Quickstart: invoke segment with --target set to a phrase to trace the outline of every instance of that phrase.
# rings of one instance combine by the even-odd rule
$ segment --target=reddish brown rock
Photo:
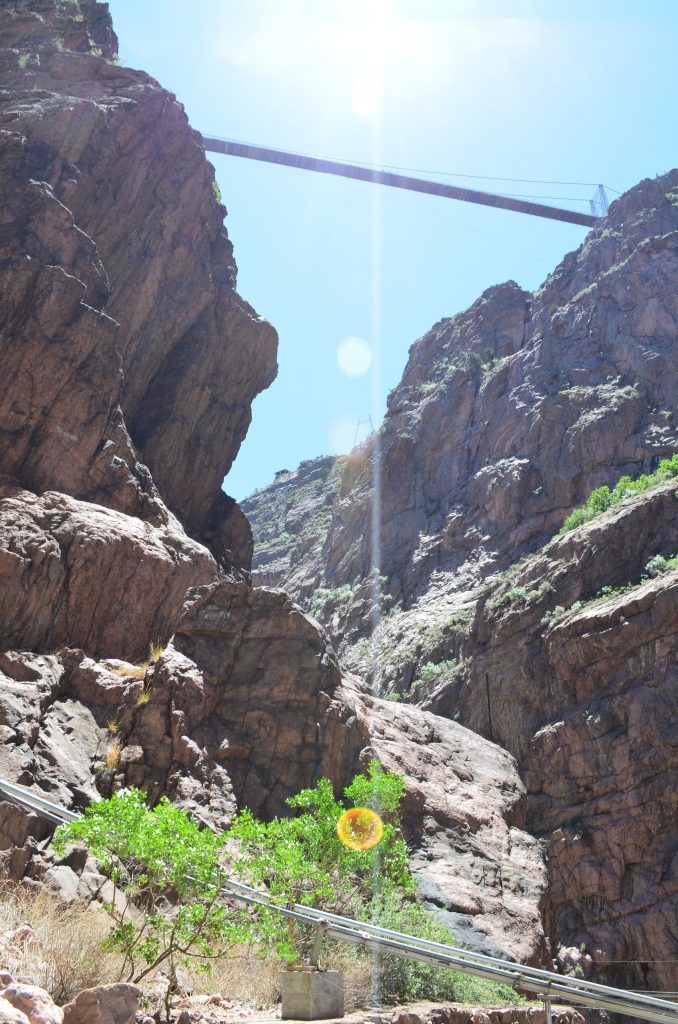
[[[0,995],[0,1020],[5,1024],[31,1024],[27,1016],[21,1011],[12,1005],[10,1002]]]
[[[0,492],[0,647],[48,651],[67,645],[80,647],[92,654],[137,660],[146,656],[150,642],[167,639],[173,630],[188,587],[217,578],[219,570],[206,549],[188,539],[175,521],[157,527],[115,511],[50,492],[40,497],[5,483]]]
[[[462,651],[475,651],[475,657],[433,683],[423,697],[426,704],[499,741],[517,755],[528,793],[527,830],[545,840],[550,887],[545,918],[549,935],[568,949],[583,951],[595,976],[617,984],[671,991],[677,983],[672,923],[678,910],[678,884],[670,866],[675,858],[678,766],[675,703],[678,657],[678,570],[643,579],[645,565],[657,555],[668,556],[678,551],[677,483],[676,479],[553,541],[484,597],[469,635],[462,642]],[[609,596],[595,599],[605,586]],[[502,594],[518,595],[503,603]]]
[[[104,985],[81,991],[75,999],[64,1006],[63,1013],[64,1024],[134,1024],[142,992],[136,985],[120,983],[118,984]]]
[[[9,386],[0,405],[0,453],[5,471],[33,490],[55,489],[157,522],[163,518],[162,504],[145,466],[149,467],[162,498],[193,536],[207,543],[223,564],[248,567],[251,542],[247,525],[220,489],[249,425],[251,401],[275,377],[276,334],[235,291],[235,264],[199,135],[191,130],[181,105],[146,74],[114,65],[115,41],[103,4],[88,5],[82,22],[74,22],[55,0],[36,0],[29,10],[11,3],[0,10],[0,69],[5,87],[0,105],[3,147],[0,151],[0,174],[7,210],[0,233],[0,250],[6,273],[0,329],[5,339],[0,367]]]
[[[63,1024],[64,1018],[64,1011],[55,1004],[47,992],[39,986],[14,982],[4,988],[2,992],[2,998],[26,1015],[31,1024]]]

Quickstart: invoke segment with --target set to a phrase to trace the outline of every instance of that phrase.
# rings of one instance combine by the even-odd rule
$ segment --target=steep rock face
[[[264,586],[285,586],[292,594],[303,590],[307,573],[306,562],[307,554],[311,554],[314,569],[317,549],[323,542],[331,522],[334,502],[338,495],[344,467],[343,460],[330,456],[302,462],[296,471],[280,470],[273,483],[243,501],[241,507],[251,523],[256,545],[252,565],[253,581]]]
[[[487,290],[468,310],[440,323],[414,345],[401,382],[389,397],[388,410],[378,438],[352,454],[353,465],[344,472],[329,531],[306,555],[307,572],[303,582],[290,570],[284,578],[294,594],[307,598],[313,587],[334,588],[366,579],[374,563],[388,579],[387,592],[406,608],[443,579],[455,591],[467,590],[553,536],[567,512],[594,489],[626,472],[637,475],[677,448],[678,338],[678,170],[639,185],[611,205],[609,215],[531,296],[512,282]],[[377,557],[370,535],[373,449],[381,460],[380,546]],[[252,511],[267,500],[261,491],[248,502]]]
[[[548,928],[567,947],[585,946],[597,966],[614,982],[672,991],[678,978],[671,953],[678,900],[676,802],[678,763],[675,687],[678,676],[678,567],[650,576],[642,573],[649,560],[678,553],[678,481],[674,480],[546,546],[480,602],[472,629],[461,648],[474,656],[445,673],[423,695],[423,704],[454,717],[513,751],[528,791],[528,829],[545,840],[549,875]]]
[[[207,543],[222,562],[249,566],[249,533],[236,507],[219,489],[249,425],[252,398],[274,378],[276,334],[235,292],[235,265],[199,136],[191,130],[177,100],[145,74],[113,65],[115,42],[104,4],[82,4],[77,21],[54,0],[6,5],[0,13],[2,91],[0,113],[6,157],[0,170],[12,201],[12,218],[2,226],[15,279],[3,321],[15,344],[6,348],[7,374],[18,385],[2,418],[6,425],[6,447],[15,447],[16,434],[31,453],[28,462],[16,452],[11,469],[27,487],[58,489],[140,515],[149,499],[132,492],[154,490],[140,462],[149,467],[163,500],[195,538]],[[82,397],[68,391],[68,408],[61,408],[64,373],[82,377]],[[21,360],[26,347],[16,329],[27,331],[35,377],[30,383]],[[111,495],[110,476],[125,476],[126,499]],[[39,359],[33,343],[36,326],[48,359]],[[141,460],[135,459],[122,422],[121,411]],[[67,466],[59,470],[59,454],[65,448]]]

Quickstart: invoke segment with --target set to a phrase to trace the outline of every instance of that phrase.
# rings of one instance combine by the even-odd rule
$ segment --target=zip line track
[[[678,1024],[678,1003],[648,995],[561,975],[554,972],[512,963],[506,960],[415,937],[299,904],[279,906],[268,895],[236,881],[227,879],[222,882],[221,891],[224,896],[252,905],[264,907],[317,929],[311,961],[317,965],[322,938],[330,938],[368,949],[383,952],[435,966],[445,966],[485,980],[502,983],[535,995],[545,1003],[547,1024],[551,1022],[551,1001],[556,1000],[591,1009],[604,1010],[663,1024]],[[79,815],[56,804],[37,793],[0,779],[0,797],[53,823],[59,824],[76,820]]]
[[[328,160],[276,149],[262,147],[204,135],[203,140],[206,151],[319,172],[457,200],[475,204],[493,207],[592,228],[602,219],[590,214],[576,212],[515,198],[402,175],[342,162]]]

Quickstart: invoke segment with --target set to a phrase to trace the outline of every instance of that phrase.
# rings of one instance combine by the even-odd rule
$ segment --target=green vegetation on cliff
[[[655,474],[643,474],[634,481],[627,475],[622,476],[612,490],[607,486],[596,488],[591,494],[584,505],[574,510],[565,520],[559,532],[564,534],[580,526],[627,499],[651,489],[673,477],[678,477],[678,453],[674,453],[671,458],[662,459]]]

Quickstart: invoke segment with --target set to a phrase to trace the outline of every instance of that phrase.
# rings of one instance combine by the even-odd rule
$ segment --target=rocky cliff
[[[675,353],[677,327],[678,171],[642,183],[611,205],[608,215],[575,253],[569,254],[533,295],[511,282],[487,290],[468,310],[438,324],[413,345],[401,382],[389,396],[387,416],[371,446],[379,450],[381,477],[379,549],[374,551],[370,528],[373,463],[369,442],[341,462],[341,493],[332,502],[329,528],[318,536],[314,549],[304,551],[304,576],[295,570],[298,548],[295,538],[291,568],[280,574],[293,592],[307,598],[316,587],[333,588],[367,579],[375,564],[386,578],[385,589],[398,605],[408,606],[442,578],[457,590],[476,584],[545,542],[557,531],[568,511],[597,487],[624,473],[638,474],[678,448],[678,428],[675,421],[678,374]],[[256,523],[261,545],[271,518],[262,507],[284,488],[286,477],[246,502],[249,516]],[[325,488],[318,498],[326,505],[329,493]],[[293,517],[287,532],[297,536]]]
[[[542,920],[546,875],[541,844],[525,831],[526,797],[512,754],[459,724],[425,710],[399,709],[378,699],[363,681],[342,672],[326,634],[281,592],[250,586],[250,534],[244,515],[219,489],[249,424],[251,400],[275,376],[275,333],[235,291],[236,268],[199,135],[191,130],[180,103],[145,74],[118,66],[107,5],[88,0],[10,0],[0,8],[0,179],[4,201],[1,229],[0,370],[5,385],[0,403],[0,776],[40,790],[72,808],[126,783],[144,786],[152,799],[167,793],[214,827],[224,826],[238,806],[269,816],[281,810],[286,796],[324,774],[340,787],[374,754],[407,777],[405,828],[423,893],[471,945],[536,963],[549,956]],[[67,896],[90,896],[106,883],[80,854],[58,863],[47,850],[48,826],[32,816],[0,802],[0,863],[7,874],[47,881]]]
[[[672,928],[678,897],[678,833],[675,828],[676,714],[675,689],[678,627],[676,478],[670,475],[566,535],[557,535],[566,515],[598,487],[655,470],[661,459],[678,451],[678,170],[638,185],[619,200],[576,252],[568,255],[534,295],[511,282],[488,290],[468,310],[438,324],[414,345],[401,382],[389,397],[387,414],[379,432],[347,457],[302,464],[244,502],[256,537],[254,571],[269,573],[326,625],[344,664],[371,681],[377,693],[433,710],[498,743],[516,757],[528,796],[528,830],[545,844],[548,874],[546,929],[561,958],[610,981],[672,991],[678,989]],[[381,475],[380,535],[372,539],[372,479],[377,459]]]

